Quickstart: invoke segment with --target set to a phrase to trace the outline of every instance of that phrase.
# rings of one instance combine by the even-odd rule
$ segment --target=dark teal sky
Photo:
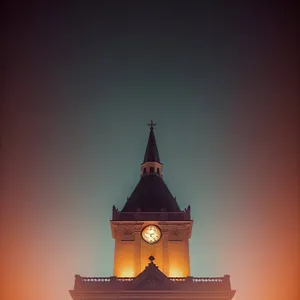
[[[297,163],[297,142],[298,56],[296,40],[296,20],[293,8],[287,4],[275,5],[238,2],[229,4],[206,1],[151,1],[102,1],[93,6],[83,2],[58,4],[37,2],[9,5],[4,25],[4,103],[2,113],[3,200],[1,204],[1,247],[7,291],[5,299],[70,299],[67,291],[73,287],[73,275],[92,276],[111,276],[113,268],[113,244],[109,223],[112,205],[122,208],[138,181],[149,130],[146,125],[152,118],[157,124],[155,132],[161,160],[164,165],[164,179],[182,209],[190,204],[195,222],[190,247],[192,276],[222,276],[230,273],[233,289],[237,289],[236,299],[292,299],[296,292],[294,287],[296,270],[297,178],[299,174]]]

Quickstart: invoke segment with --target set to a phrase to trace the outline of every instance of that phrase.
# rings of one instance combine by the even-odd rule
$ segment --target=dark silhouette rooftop
[[[128,199],[122,211],[123,212],[134,212],[138,211],[145,212],[158,212],[162,211],[171,212],[181,212],[176,200],[172,195],[168,188],[161,177],[155,174],[150,174],[142,177],[131,195]]]

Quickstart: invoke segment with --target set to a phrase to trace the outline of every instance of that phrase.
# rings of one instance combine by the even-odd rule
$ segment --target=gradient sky
[[[232,288],[237,290],[236,300],[267,300],[296,299],[298,197],[297,182],[299,174],[297,133],[298,59],[296,20],[293,7],[251,3],[244,1],[196,1],[102,1],[95,6],[79,1],[65,1],[61,4],[38,1],[8,6],[4,26],[4,104],[1,110],[2,147],[1,152],[2,193],[1,202],[1,276],[3,299],[21,300],[70,300],[68,290],[73,288],[74,275],[91,276],[111,276],[113,271],[113,244],[109,223],[112,205],[121,208],[139,180],[140,170],[149,131],[146,125],[152,118],[157,124],[155,132],[161,160],[164,165],[164,179],[182,209],[190,204],[195,222],[190,247],[192,276],[216,276],[231,275]]]

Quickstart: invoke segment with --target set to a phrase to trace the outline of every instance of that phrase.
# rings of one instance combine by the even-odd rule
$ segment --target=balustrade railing
[[[111,281],[111,278],[109,277],[81,277],[81,282],[85,283],[86,282],[93,282],[106,283]]]
[[[192,276],[184,277],[171,277],[167,278],[173,283],[166,284],[166,287],[171,290],[173,289],[197,291],[204,290],[216,290],[224,292],[229,290],[231,293],[230,279],[229,275],[225,275],[222,277],[190,277]],[[137,278],[127,277],[82,277],[76,274],[75,279],[75,283],[74,290],[89,291],[107,291],[111,292],[115,290],[118,291],[127,290],[131,291],[134,287],[135,279]]]
[[[78,277],[78,283],[101,283],[99,284],[106,283],[114,283],[119,282],[121,283],[126,282],[124,283],[130,282],[134,280],[134,278],[130,277]]]
[[[134,278],[130,277],[131,278],[121,277],[120,278],[116,278],[116,281],[119,282],[129,282],[134,280]]]
[[[169,277],[170,280],[176,282],[186,282],[187,278],[186,280],[186,277]]]
[[[217,283],[224,282],[226,281],[225,276],[223,277],[169,277],[169,280],[176,282],[197,283]],[[135,279],[131,277],[80,277],[79,275],[79,279],[78,277],[80,283],[110,283],[127,282],[131,282]]]
[[[209,277],[205,278],[199,277],[193,277],[191,278],[193,282],[201,283],[214,282],[223,282],[224,280],[224,278],[222,277]]]

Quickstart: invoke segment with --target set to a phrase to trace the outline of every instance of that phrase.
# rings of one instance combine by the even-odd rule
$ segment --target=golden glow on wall
[[[118,277],[135,277],[135,276],[133,268],[129,267],[123,269],[122,270],[121,268],[120,273]]]
[[[190,276],[189,249],[187,240],[182,240],[184,241],[169,241],[168,245],[168,249],[169,271],[169,275],[167,276],[174,277],[181,277]]]
[[[115,248],[115,257],[114,272],[114,276],[121,277],[133,277],[137,275],[135,271],[135,243],[133,242],[124,242],[120,240],[117,240]]]
[[[181,269],[177,268],[170,268],[169,273],[169,277],[184,277],[183,271]]]
[[[189,247],[188,240],[190,236],[187,232],[187,227],[193,224],[185,222],[184,225],[179,222],[165,222],[161,224],[155,221],[151,222],[141,222],[138,227],[136,222],[119,222],[111,221],[113,236],[115,240],[114,271],[114,276],[119,277],[135,277],[145,270],[150,262],[148,257],[153,256],[155,259],[154,263],[166,276],[175,277],[181,277],[190,276],[190,268]]]

